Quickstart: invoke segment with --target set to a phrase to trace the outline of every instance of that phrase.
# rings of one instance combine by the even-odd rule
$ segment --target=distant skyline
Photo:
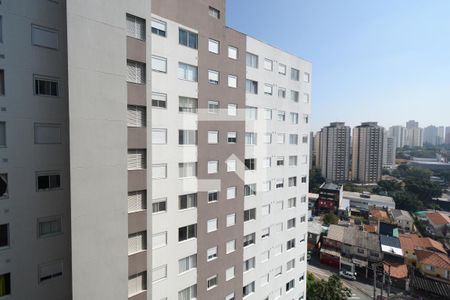
[[[227,0],[227,25],[263,41],[271,41],[272,45],[283,49],[313,62],[312,130],[316,131],[333,121],[341,121],[352,127],[366,121],[375,121],[386,128],[395,125],[404,125],[410,119],[418,120],[422,128],[431,125],[450,127],[450,20],[447,16],[450,11],[450,1],[446,0],[423,1],[417,0],[387,0],[371,1],[349,0],[323,0],[317,1],[307,0]]]

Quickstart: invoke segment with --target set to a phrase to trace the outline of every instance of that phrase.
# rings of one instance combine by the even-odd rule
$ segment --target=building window
[[[152,208],[152,213],[159,213],[166,212],[167,210],[167,198],[162,198],[158,199],[153,199]]]
[[[304,215],[302,216],[301,217],[300,222],[302,223],[306,222],[306,216]]]
[[[140,127],[138,128],[146,127],[146,106],[128,105],[127,108],[127,126],[130,127]]]
[[[304,101],[305,103],[309,103],[310,101],[310,95],[308,93],[304,93],[303,95]]]
[[[143,231],[141,232],[130,234],[128,236],[128,255],[129,255],[140,252],[146,250],[146,244],[147,246],[146,239],[147,232]]]
[[[255,257],[251,257],[253,258],[248,259],[243,262],[243,272],[245,272],[255,268]]]
[[[197,256],[198,255],[194,254],[181,259],[178,261],[179,265],[179,274],[186,272],[197,267]]]
[[[269,181],[264,181],[262,184],[262,186],[261,191],[263,192],[267,192],[271,190],[271,180],[267,180]]]
[[[273,256],[277,256],[281,254],[283,250],[283,248],[282,244],[277,244],[279,245],[274,246],[272,250]]]
[[[288,208],[292,208],[296,207],[296,197],[292,197],[294,198],[289,198],[288,201]]]
[[[219,112],[219,103],[218,101],[214,101],[210,100],[209,102],[208,100],[208,113],[218,114]]]
[[[291,68],[291,79],[297,81],[299,81],[300,73],[301,72],[297,69],[293,68]]]
[[[227,269],[226,270],[225,276],[225,280],[228,281],[234,278],[235,276],[235,267],[233,266]]]
[[[127,81],[133,83],[140,84],[144,84],[146,76],[145,75],[145,64],[128,60],[127,63],[127,71],[128,69],[127,76]],[[153,56],[152,59],[153,61]]]
[[[286,98],[286,89],[284,88],[278,88],[278,97],[284,99]]]
[[[163,179],[167,178],[167,164],[153,164],[152,167],[152,179]]]
[[[198,105],[198,99],[186,97],[181,97],[180,95],[179,100],[179,112],[186,112],[193,113],[197,113]]]
[[[298,124],[299,120],[299,116],[298,113],[292,113],[291,111],[290,116],[291,125],[292,124]]]
[[[285,121],[286,115],[285,111],[277,111],[277,120],[280,121]]]
[[[291,90],[291,100],[295,102],[298,102],[299,100],[299,92],[297,91]]]
[[[307,183],[307,176],[302,176],[301,179],[302,184],[303,183]]]
[[[162,144],[167,144],[167,129],[163,128],[152,128],[152,144],[157,144],[161,145]]]
[[[151,21],[151,29],[154,34],[164,37],[166,37],[167,31],[167,23],[159,20],[153,19]]]
[[[298,143],[298,134],[289,134],[289,144],[293,144],[297,145]]]
[[[219,72],[217,71],[212,70],[208,70],[208,79],[209,83],[217,85],[219,84]]]
[[[288,186],[290,187],[297,186],[297,177],[289,177],[288,180]]]
[[[179,130],[179,145],[197,145],[197,131],[195,130]]]
[[[207,168],[207,173],[210,174],[217,174],[218,172],[218,161],[208,161]]]
[[[289,166],[297,166],[297,156],[289,156]]]
[[[219,135],[218,131],[208,131],[208,144],[218,144],[218,133]]]
[[[209,52],[217,54],[219,54],[220,44],[220,42],[216,40],[212,39],[208,39],[208,48]]]
[[[61,142],[61,125],[59,124],[53,124],[35,123],[34,126],[34,132],[35,144],[60,144]]]
[[[6,199],[9,197],[8,192],[8,174],[4,173],[0,173],[0,200],[2,199]]]
[[[3,69],[0,69],[0,96],[4,96],[5,94],[5,73]]]
[[[48,217],[46,218],[39,218],[38,221],[38,236],[41,238],[49,237],[50,236],[54,236],[62,233],[62,218],[60,217]],[[1,249],[1,245],[0,243],[0,247]]]
[[[256,120],[257,118],[257,109],[256,107],[246,106],[245,110],[246,116],[246,120]]]
[[[264,228],[261,231],[261,237],[262,239],[266,238],[270,236],[270,228],[268,227]]]
[[[158,108],[167,108],[167,94],[161,93],[152,92],[152,106]]]
[[[264,286],[268,284],[269,283],[269,279],[270,279],[269,273],[266,274],[262,276],[261,276],[260,280],[261,282],[261,286]]]
[[[152,249],[155,249],[163,247],[167,245],[167,232],[159,232],[161,233],[156,233],[152,235]]]
[[[9,224],[1,224],[0,227],[0,250],[5,248],[9,247]]]
[[[36,25],[32,25],[31,31],[32,43],[33,45],[47,48],[52,49],[58,49],[59,45],[58,31],[53,29],[40,26]]]
[[[266,205],[265,205],[261,207],[261,215],[266,216],[264,215],[269,215],[270,213],[270,204]]]
[[[255,291],[255,283],[254,281],[249,284],[243,287],[243,297],[245,297],[249,295],[254,293]]]
[[[267,120],[271,120],[272,118],[272,110],[270,109],[264,109],[264,119]]]
[[[236,241],[234,240],[230,241],[229,240],[226,244],[226,254],[228,254],[234,252],[236,249]]]
[[[245,135],[245,144],[250,145],[256,145],[257,141],[257,134],[253,132],[246,132]]]
[[[218,219],[216,218],[212,219],[207,221],[207,231],[208,233],[212,232],[217,231],[218,225]]]
[[[213,17],[217,19],[220,19],[220,11],[217,9],[213,7],[209,6],[209,14],[212,18]]]
[[[227,190],[227,200],[234,199],[236,198],[236,187],[228,187]]]
[[[218,191],[209,191],[208,194],[208,202],[210,203],[218,201]]]
[[[207,290],[209,290],[217,286],[217,275],[215,275],[207,279]]]
[[[296,226],[296,219],[294,218],[290,219],[287,222],[287,229],[295,228]]]
[[[269,59],[266,58],[264,61],[264,69],[269,71],[273,71],[273,61]]]
[[[193,49],[197,49],[198,47],[198,34],[181,28],[179,28],[179,44],[182,45],[186,46]]]
[[[194,238],[198,237],[197,236],[197,224],[192,224],[187,226],[181,227],[178,230],[178,240],[179,242]]]
[[[282,273],[282,266],[277,267],[274,271],[274,277],[277,277],[281,275]]]
[[[208,262],[213,260],[217,258],[218,257],[217,250],[217,246],[207,249],[207,260]]]
[[[284,157],[276,157],[276,165],[279,166],[284,166]]]
[[[278,68],[278,73],[282,75],[286,75],[286,65],[279,63]]]
[[[309,83],[310,81],[310,74],[306,72],[304,72],[304,82]]]
[[[225,300],[235,300],[235,296],[234,292],[230,294],[225,297]]]
[[[244,210],[244,222],[252,220],[256,220],[256,208],[254,208],[250,209]]]
[[[189,287],[178,292],[178,300],[192,300],[197,299],[197,285],[193,285]]]
[[[235,88],[237,88],[237,76],[233,75],[228,75],[228,87]]]
[[[179,198],[179,209],[182,210],[190,208],[194,208],[197,207],[197,195],[196,193],[192,193],[190,194],[180,195]]]
[[[190,65],[183,63],[179,63],[178,72],[178,79],[196,82],[198,81],[198,68],[195,66]]]
[[[50,173],[44,172],[46,173],[38,173],[37,176],[37,191],[45,191],[56,190],[61,188],[61,175],[58,173]]]
[[[128,213],[136,212],[138,211],[142,211],[146,209],[146,191],[136,191],[132,192],[129,192],[127,197],[128,203]]]
[[[243,242],[243,247],[249,246],[250,245],[255,244],[255,233],[250,233],[252,234],[249,234],[245,236],[244,235]]]
[[[246,64],[248,67],[257,68],[258,68],[258,56],[250,53],[247,53],[246,56]]]
[[[197,162],[186,162],[184,163],[180,163],[178,164],[179,168],[179,178],[192,177],[196,177],[197,175]]]
[[[265,84],[264,87],[264,94],[267,95],[273,95],[273,86],[270,84]]]
[[[153,55],[151,60],[152,66],[152,70],[157,72],[166,73],[167,73],[167,58],[162,57]]]
[[[293,289],[295,284],[295,280],[293,280],[295,279],[291,280],[287,283],[286,284],[286,292],[288,292]]]
[[[288,251],[293,248],[295,248],[295,239],[292,239],[288,241],[287,242],[286,246]]]
[[[269,260],[270,256],[270,251],[268,250],[266,251],[264,251],[261,255],[261,263],[267,262]]]
[[[141,40],[145,40],[145,20],[136,16],[129,14],[126,15],[127,31],[127,36]]]
[[[157,267],[152,270],[152,282],[155,282],[167,278],[167,265],[163,265],[158,267]]]
[[[237,140],[237,133],[235,132],[228,132],[227,135],[227,140],[228,144],[236,144]]]
[[[280,179],[276,179],[276,182],[275,186],[278,190],[278,188],[283,188],[284,186],[284,179],[282,178]]]
[[[256,184],[246,184],[248,185],[244,185],[244,196],[249,196],[256,195]]]
[[[0,297],[6,296],[11,294],[11,282],[10,273],[3,273],[5,274],[0,274]]]
[[[166,22],[160,21],[161,20],[152,19],[151,25],[152,27],[152,33],[164,37],[166,37],[167,31],[167,26]]]
[[[272,134],[270,133],[265,133],[263,136],[263,143],[267,144],[271,144],[272,142]]]
[[[130,276],[128,279],[128,297],[138,294],[146,290],[147,282],[147,276],[146,272],[143,272],[138,274]]]
[[[58,97],[59,95],[59,83],[57,79],[56,78],[40,76],[35,75],[34,78],[34,91],[35,95],[42,96],[47,96]]]
[[[308,124],[309,122],[309,115],[305,114],[303,116],[303,120],[305,124]]]
[[[228,46],[228,57],[232,59],[237,60],[238,58],[238,50],[237,48],[232,46]]]
[[[250,94],[258,94],[258,83],[257,81],[249,80],[247,78],[246,83],[246,92]]]
[[[252,158],[253,159],[245,159],[245,169],[248,170],[255,170],[256,168],[256,159]]]
[[[227,160],[226,163],[227,168],[227,172],[236,172],[237,164],[236,160]]]
[[[226,218],[226,227],[229,227],[235,225],[236,221],[236,214],[234,213],[230,214],[228,214]]]
[[[237,114],[237,104],[228,104],[228,109],[227,111],[229,116],[236,116]]]
[[[62,261],[54,261],[56,262],[52,262],[39,265],[38,267],[39,283],[40,283],[61,277],[62,277],[63,273],[63,265]]]

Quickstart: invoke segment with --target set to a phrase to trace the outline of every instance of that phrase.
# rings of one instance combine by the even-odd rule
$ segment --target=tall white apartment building
[[[0,4],[0,299],[72,300],[177,300],[304,299],[306,295],[306,253],[310,99],[312,64],[226,27],[224,0],[28,0],[22,1],[2,0]]]

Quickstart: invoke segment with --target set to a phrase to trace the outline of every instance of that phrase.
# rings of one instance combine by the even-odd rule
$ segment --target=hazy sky
[[[450,0],[227,0],[227,25],[313,62],[312,129],[316,130],[332,121],[344,121],[353,127],[363,121],[377,121],[383,126],[402,125],[411,118],[419,121],[422,128],[431,124],[450,126]]]

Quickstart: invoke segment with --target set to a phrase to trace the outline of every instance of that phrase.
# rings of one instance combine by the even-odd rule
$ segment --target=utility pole
[[[385,278],[384,265],[383,267],[382,276],[381,291],[381,300],[383,300],[383,290],[384,288]]]
[[[374,284],[373,296],[373,300],[376,300],[376,264],[373,264],[372,266],[373,270],[374,280],[373,284]]]
[[[391,265],[389,265],[388,274],[388,281],[389,279],[388,283],[387,298],[388,300],[390,295],[391,280],[390,273]]]

